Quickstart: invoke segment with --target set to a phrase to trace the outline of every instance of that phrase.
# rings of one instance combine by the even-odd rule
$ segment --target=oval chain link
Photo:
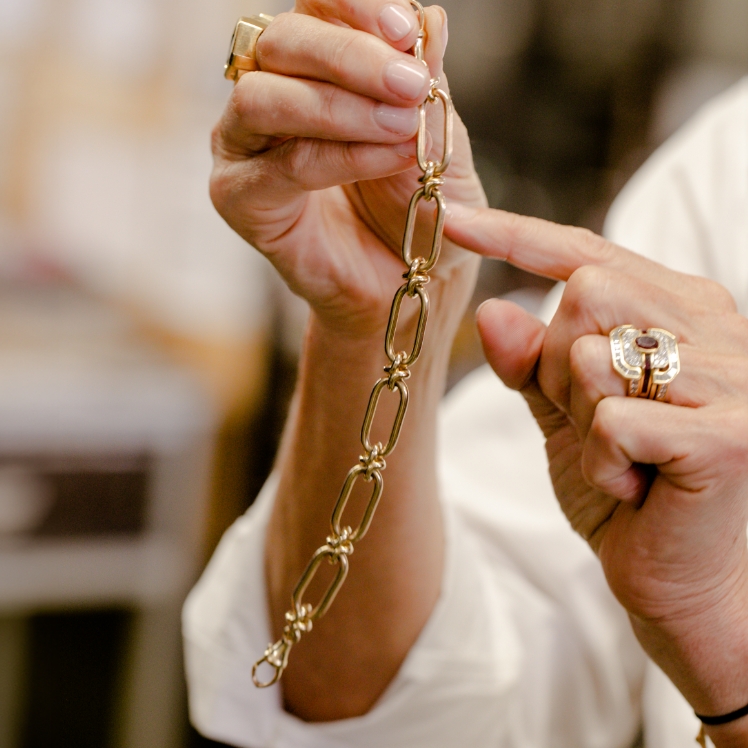
[[[285,614],[285,623],[281,637],[277,642],[270,644],[252,670],[252,678],[256,687],[265,688],[278,682],[288,663],[290,650],[328,609],[346,578],[355,543],[362,539],[368,530],[383,491],[382,471],[386,468],[385,458],[396,446],[408,405],[408,389],[405,381],[410,377],[410,369],[421,353],[428,316],[429,297],[425,287],[429,280],[428,274],[436,264],[439,258],[446,207],[445,199],[440,189],[444,181],[442,176],[449,166],[452,156],[453,106],[449,95],[439,87],[439,79],[432,79],[429,93],[425,102],[420,106],[417,142],[417,158],[419,167],[423,173],[419,180],[421,185],[412,197],[408,207],[401,255],[408,269],[403,275],[405,282],[398,290],[393,300],[385,340],[385,351],[390,362],[384,369],[386,376],[378,380],[371,394],[362,428],[361,437],[364,453],[346,477],[331,518],[331,534],[312,557],[293,592],[291,609]],[[388,442],[371,444],[371,431],[380,397],[385,389],[398,392],[400,400]],[[419,299],[420,311],[411,353],[395,352],[395,339],[402,302],[405,296]],[[436,202],[435,226],[428,257],[412,257],[412,245],[420,201]],[[359,478],[373,483],[372,493],[356,530],[341,524],[348,501]],[[440,161],[428,160],[427,107],[442,104],[444,115],[444,142]],[[335,575],[316,605],[304,602],[304,595],[324,560],[337,567]],[[411,4],[418,15],[420,28],[412,53],[424,65],[425,13],[419,2],[411,0]],[[269,665],[271,673],[269,680],[261,680],[259,669]]]
[[[428,279],[426,275],[421,275],[413,285],[412,294],[410,281],[402,286],[397,292],[393,300],[387,329],[385,337],[385,351],[392,364],[397,363],[399,368],[405,369],[411,366],[419,358],[423,343],[429,310],[429,298],[427,292],[422,286]],[[406,295],[418,297],[420,304],[420,312],[411,353],[408,355],[402,352],[395,352],[394,345],[402,302]]]

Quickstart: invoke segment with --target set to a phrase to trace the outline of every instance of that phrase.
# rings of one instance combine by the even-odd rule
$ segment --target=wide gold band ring
[[[637,397],[663,401],[666,397],[668,388],[680,371],[680,360],[676,337],[672,333],[660,328],[651,328],[642,330],[631,325],[623,325],[612,330],[609,334],[613,367],[623,377],[629,381],[627,396]]]
[[[237,23],[232,37],[227,61],[224,68],[224,76],[228,79],[236,82],[244,73],[259,69],[256,58],[256,49],[259,38],[268,25],[273,21],[274,17],[263,13],[256,16],[242,17]]]

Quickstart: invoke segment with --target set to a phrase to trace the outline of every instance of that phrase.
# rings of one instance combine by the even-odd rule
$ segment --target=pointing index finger
[[[632,274],[636,264],[655,265],[628,250],[616,246],[589,230],[555,224],[551,222],[494,209],[476,209],[449,202],[444,233],[455,243],[484,256],[504,260],[515,266],[536,274],[564,282],[578,269],[586,265],[598,265]]]
[[[562,281],[568,280],[574,272],[585,266],[596,266],[625,274],[682,296],[709,308],[732,310],[735,305],[728,293],[715,283],[700,277],[677,272],[613,243],[586,229],[555,224],[548,221],[492,209],[474,209],[455,203],[449,203],[445,225],[445,236],[459,245],[484,256],[503,260],[534,274]]]

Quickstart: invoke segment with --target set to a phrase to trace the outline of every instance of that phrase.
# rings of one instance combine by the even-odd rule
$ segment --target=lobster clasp
[[[292,645],[283,638],[278,641],[269,645],[265,651],[263,657],[253,665],[252,672],[252,679],[255,686],[259,688],[266,688],[276,684],[279,680],[288,663],[289,656]],[[266,681],[261,681],[257,671],[265,664],[269,665],[272,669],[272,677]]]

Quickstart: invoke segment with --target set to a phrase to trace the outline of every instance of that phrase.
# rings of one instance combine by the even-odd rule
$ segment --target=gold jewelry
[[[405,282],[396,293],[391,308],[385,339],[385,351],[390,363],[384,367],[384,376],[377,381],[371,394],[362,427],[361,438],[363,453],[348,473],[332,513],[331,533],[313,555],[292,593],[290,610],[285,614],[286,624],[278,641],[269,644],[262,657],[252,668],[252,678],[256,687],[264,688],[277,683],[287,665],[291,647],[300,641],[302,634],[311,631],[314,622],[325,614],[345,580],[354,546],[367,532],[383,491],[382,471],[386,468],[385,458],[395,449],[407,409],[409,393],[406,381],[411,375],[410,368],[420,357],[429,310],[429,297],[425,287],[429,280],[429,273],[437,263],[440,254],[446,203],[441,187],[452,156],[453,108],[449,95],[439,87],[439,79],[432,79],[427,99],[419,108],[419,125],[417,139],[417,162],[423,173],[419,180],[421,184],[412,197],[408,207],[401,255],[408,269],[403,275]],[[412,256],[412,244],[420,201],[436,203],[436,221],[428,257]],[[396,350],[394,345],[402,301],[406,295],[419,301],[420,312],[410,353]],[[373,421],[381,398],[387,392],[398,395],[398,409],[386,444],[372,442],[371,434]],[[444,144],[440,161],[428,160],[428,137],[426,123],[426,110],[430,104],[440,104],[444,111]],[[356,530],[344,524],[343,516],[354,486],[359,479],[373,486],[366,508]],[[324,560],[338,568],[327,589],[315,605],[304,601],[304,594]],[[420,29],[413,51],[415,58],[424,65],[425,15],[423,8],[417,1],[410,1],[419,18]],[[259,670],[265,664],[272,669],[268,680],[261,680]]]
[[[256,48],[259,38],[268,25],[273,21],[274,17],[263,13],[256,16],[244,17],[240,18],[236,25],[231,41],[228,57],[224,69],[224,76],[228,79],[236,82],[246,72],[260,69],[256,60]]]
[[[702,724],[698,735],[696,741],[701,748],[707,748],[707,744],[706,740],[707,738],[704,725]]]
[[[671,333],[661,328],[652,328],[641,330],[631,325],[623,325],[612,330],[609,334],[613,367],[622,376],[629,381],[628,396],[644,398],[661,401],[665,399],[668,388],[680,371],[680,360],[676,337]]]

